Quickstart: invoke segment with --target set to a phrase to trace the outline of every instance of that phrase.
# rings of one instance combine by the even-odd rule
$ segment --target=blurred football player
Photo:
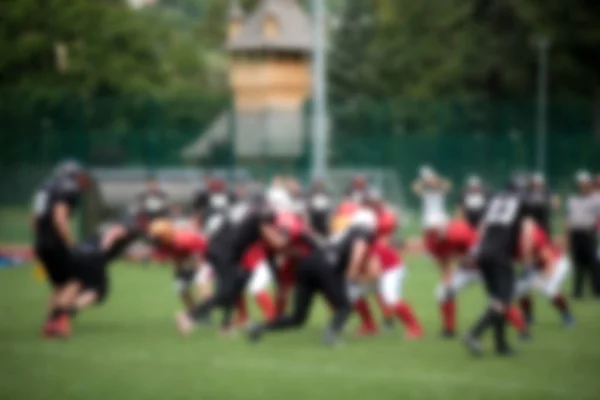
[[[445,200],[448,193],[450,192],[452,185],[450,181],[440,176],[429,166],[423,166],[420,170],[418,179],[413,183],[412,188],[414,194],[420,198],[422,202],[422,225],[427,225],[429,219],[434,218],[438,215],[447,215]]]
[[[532,223],[524,234],[530,236],[529,241],[533,243],[533,264],[525,266],[524,274],[518,280],[516,286],[516,296],[520,301],[521,307],[527,321],[531,324],[531,305],[529,301],[523,301],[529,299],[528,295],[531,290],[538,291],[550,300],[561,316],[564,326],[572,326],[573,318],[569,308],[567,300],[561,291],[561,287],[568,275],[570,270],[569,260],[558,247],[553,244],[544,230],[536,223]],[[522,251],[520,249],[518,257],[520,260]]]
[[[74,239],[70,224],[70,218],[78,204],[83,190],[87,185],[87,174],[80,164],[74,161],[66,161],[58,165],[51,177],[42,184],[35,194],[33,203],[34,247],[35,254],[45,269],[47,276],[52,287],[52,291],[49,301],[49,313],[43,328],[43,336],[48,337],[67,337],[70,332],[70,326],[68,312],[81,288],[81,283],[77,276],[77,267],[73,259],[71,249],[74,244]]]
[[[481,272],[490,300],[490,304],[468,333],[464,341],[467,348],[474,356],[481,356],[483,351],[479,339],[488,328],[493,327],[496,351],[498,355],[505,356],[514,355],[513,351],[507,342],[505,330],[507,312],[514,294],[514,287],[515,279],[513,265],[517,253],[521,248],[523,260],[528,264],[532,263],[533,257],[532,244],[530,236],[524,234],[533,220],[526,217],[525,205],[523,199],[523,192],[518,182],[513,177],[505,190],[493,196],[487,209],[480,230],[475,252],[476,260]]]
[[[395,211],[385,204],[379,191],[371,189],[365,196],[365,205],[376,215],[376,225],[375,240],[371,251],[379,270],[376,282],[378,297],[384,316],[396,315],[406,328],[406,339],[419,339],[425,334],[411,306],[402,299],[402,289],[406,271],[405,267],[398,250],[394,245],[394,238],[398,225],[398,219]],[[376,332],[376,327],[371,317],[364,295],[370,288],[367,284],[351,284],[349,288],[350,292],[350,298],[354,303],[356,309],[363,321],[360,334],[370,334]]]
[[[476,175],[472,175],[467,180],[465,189],[461,196],[459,206],[460,215],[476,230],[483,216],[489,199],[489,195],[483,185],[480,178]]]
[[[92,306],[103,303],[107,298],[110,286],[109,272],[108,268],[112,262],[124,252],[129,245],[143,234],[145,219],[141,219],[136,215],[119,222],[110,224],[99,232],[73,248],[73,257],[81,283],[81,288],[75,300],[69,309],[69,314],[72,318],[81,311]]]

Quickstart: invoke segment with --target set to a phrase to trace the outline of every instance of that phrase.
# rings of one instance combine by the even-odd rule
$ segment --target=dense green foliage
[[[480,99],[529,98],[535,94],[538,51],[535,43],[541,35],[551,39],[550,60],[551,94],[553,98],[577,97],[590,99],[600,94],[600,61],[597,50],[600,40],[600,3],[586,0],[564,1],[527,0],[439,0],[423,1],[401,0],[365,0],[346,3],[339,30],[334,34],[330,70],[333,97],[341,99],[353,96],[376,98],[383,96],[421,98],[446,97],[450,96]]]

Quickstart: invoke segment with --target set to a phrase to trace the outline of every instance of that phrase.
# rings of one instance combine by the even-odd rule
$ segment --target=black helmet
[[[77,161],[72,159],[68,159],[61,162],[55,167],[54,171],[54,175],[58,177],[67,177],[74,178],[80,175],[86,175],[86,172],[83,166]]]
[[[512,174],[508,182],[507,186],[507,190],[519,192],[526,190],[529,182],[528,175],[524,172],[520,171]]]

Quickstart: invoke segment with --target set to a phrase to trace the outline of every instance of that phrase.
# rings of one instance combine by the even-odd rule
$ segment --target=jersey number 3
[[[510,225],[514,220],[516,216],[519,204],[518,198],[496,198],[491,201],[485,219],[488,224],[497,225]]]

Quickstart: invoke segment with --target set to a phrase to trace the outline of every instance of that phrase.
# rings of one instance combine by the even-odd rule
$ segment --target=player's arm
[[[64,202],[59,202],[54,205],[54,207],[52,211],[53,221],[55,227],[57,231],[65,243],[69,245],[73,243],[73,238],[71,232],[69,220],[69,206]]]
[[[381,273],[382,268],[380,260],[377,256],[373,254],[366,260],[364,267],[364,271],[361,275],[362,278],[367,281],[374,281]]]
[[[347,279],[351,281],[359,280],[362,265],[366,257],[368,249],[368,245],[365,239],[358,239],[360,240],[355,240],[352,246],[349,262],[347,270]]]
[[[440,186],[441,190],[447,193],[452,189],[452,182],[449,180],[445,178],[440,178]]]
[[[543,273],[544,277],[548,278],[551,277],[556,267],[555,259],[554,261],[555,256],[551,247],[552,246],[545,246],[541,252],[540,256],[542,260],[544,268]]]
[[[115,242],[124,236],[126,232],[124,226],[120,225],[113,226],[104,233],[101,240],[101,249],[105,250],[109,249]]]
[[[423,194],[423,182],[419,179],[418,179],[414,181],[412,186],[412,190],[415,195],[420,196]]]
[[[533,264],[534,260],[534,235],[535,223],[532,218],[527,218],[522,221],[520,240],[520,247],[522,250],[523,261],[525,266],[529,266]]]
[[[260,228],[262,237],[268,244],[272,248],[276,251],[280,251],[284,249],[288,245],[289,241],[289,235],[284,232],[280,229],[273,223],[263,223]]]

